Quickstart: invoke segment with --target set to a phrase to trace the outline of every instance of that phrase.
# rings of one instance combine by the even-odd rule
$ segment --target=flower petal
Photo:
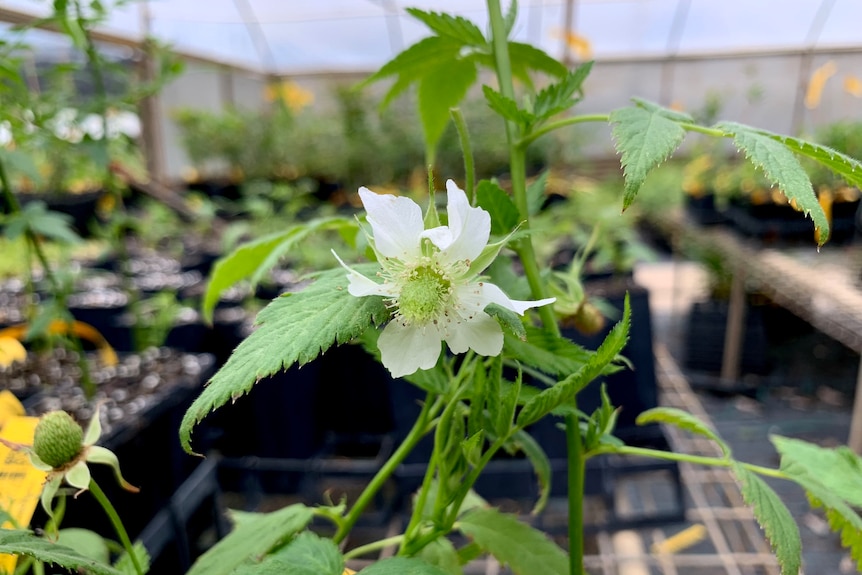
[[[464,286],[458,289],[457,294],[458,299],[467,309],[472,310],[479,304],[483,310],[486,305],[493,303],[522,315],[528,309],[554,303],[557,298],[549,298],[533,301],[511,300],[497,285],[487,282],[479,282]]]
[[[90,446],[87,452],[86,461],[91,463],[95,463],[109,465],[113,469],[116,479],[122,488],[131,492],[137,493],[140,490],[126,481],[121,474],[119,462],[117,456],[111,451],[106,448],[99,446]]]
[[[331,251],[338,261],[348,272],[347,276],[349,281],[348,292],[355,297],[361,297],[375,295],[394,297],[397,293],[393,285],[387,284],[379,284],[356,271],[346,264],[337,254],[333,249]]]
[[[423,327],[405,326],[394,319],[388,323],[378,339],[378,346],[380,350],[382,363],[390,372],[393,377],[400,377],[414,373],[419,369],[430,369],[435,366],[441,351],[440,343],[442,339],[440,332],[432,325]]]
[[[80,490],[85,490],[89,488],[90,480],[91,477],[89,469],[84,460],[80,460],[71,467],[65,474],[65,479],[68,484]]]
[[[500,325],[486,313],[482,312],[468,320],[464,320],[447,332],[446,341],[451,351],[457,354],[463,353],[470,349],[483,356],[495,356],[501,353],[504,339]]]
[[[46,513],[52,518],[54,517],[51,503],[58,490],[63,479],[63,475],[59,473],[47,476],[48,478],[42,490],[40,498],[41,504]]]
[[[488,242],[491,226],[490,214],[482,208],[471,207],[464,191],[459,188],[452,180],[448,180],[447,185],[448,205],[447,203],[448,225],[451,234],[448,245],[435,244],[441,250],[443,259],[449,263],[466,260],[471,261],[479,257]]]
[[[362,186],[358,192],[368,215],[368,221],[372,228],[374,240],[377,250],[382,255],[408,261],[421,256],[421,246],[420,235],[424,228],[424,224],[421,209],[417,204],[407,197],[384,194],[377,194]]]

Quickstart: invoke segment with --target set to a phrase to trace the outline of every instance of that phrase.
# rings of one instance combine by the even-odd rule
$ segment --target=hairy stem
[[[406,535],[402,534],[383,539],[364,545],[355,548],[345,553],[343,558],[349,559],[367,554],[402,542],[405,536]]]

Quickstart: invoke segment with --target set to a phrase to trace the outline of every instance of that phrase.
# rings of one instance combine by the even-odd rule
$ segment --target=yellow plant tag
[[[10,366],[17,361],[23,362],[26,358],[26,350],[22,344],[16,339],[12,337],[0,337],[0,367],[6,367]]]
[[[39,470],[32,465],[27,454],[23,451],[17,451],[0,442],[0,508],[6,521],[0,523],[0,528],[26,528],[29,524],[35,509],[38,504],[47,473]],[[35,417],[13,417],[7,421],[0,432],[0,438],[13,443],[29,445],[33,443],[34,432],[39,419]],[[0,573],[5,572],[12,573],[15,569],[17,557],[6,554],[0,554]]]
[[[0,393],[0,430],[2,430],[6,422],[11,418],[25,415],[25,410],[23,406],[11,391],[7,390],[2,390]]]
[[[46,331],[50,334],[74,334],[97,345],[99,355],[103,363],[110,366],[116,365],[118,361],[116,353],[99,331],[89,324],[78,321],[67,322],[60,320],[53,320]],[[23,340],[29,328],[28,324],[21,324],[0,329],[0,344],[7,338]],[[2,357],[2,344],[0,346],[0,357]]]

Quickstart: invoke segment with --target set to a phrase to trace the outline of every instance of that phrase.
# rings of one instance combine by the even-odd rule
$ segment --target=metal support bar
[[[721,372],[722,381],[734,382],[739,379],[742,349],[745,333],[746,291],[745,286],[745,273],[744,269],[737,268],[734,273],[732,283],[724,343]]]

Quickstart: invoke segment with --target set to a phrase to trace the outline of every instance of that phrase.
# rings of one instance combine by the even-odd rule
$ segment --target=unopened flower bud
[[[33,451],[40,460],[55,469],[61,468],[75,460],[83,448],[83,430],[66,411],[54,411],[43,415],[35,429],[34,436]]]

